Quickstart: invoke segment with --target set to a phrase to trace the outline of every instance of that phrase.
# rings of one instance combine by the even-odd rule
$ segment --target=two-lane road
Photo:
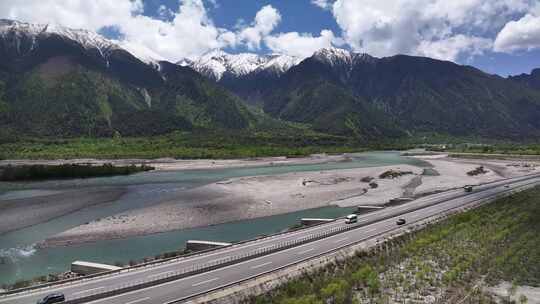
[[[358,228],[305,244],[203,273],[187,277],[159,285],[117,295],[92,302],[93,303],[120,303],[124,304],[145,303],[166,303],[170,301],[185,299],[224,286],[281,268],[381,234],[397,228],[396,219],[402,217],[407,219],[408,223],[414,222],[483,200],[490,198],[513,189],[529,186],[540,182],[540,174],[504,180],[476,187],[472,193],[465,193],[462,189],[449,191],[425,197],[403,205],[388,208],[361,216],[357,224]],[[182,258],[157,265],[99,277],[66,285],[59,285],[26,293],[0,298],[0,303],[20,304],[33,303],[47,294],[53,292],[63,292],[68,300],[106,291],[131,284],[158,279],[198,265],[214,263],[287,242],[293,241],[346,225],[341,219],[327,224],[235,245],[208,253],[186,258]]]

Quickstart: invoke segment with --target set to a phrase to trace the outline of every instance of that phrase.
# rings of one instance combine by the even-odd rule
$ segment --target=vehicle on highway
[[[358,218],[356,214],[349,214],[351,215],[347,215],[345,222],[346,224],[350,224],[355,223],[357,222]]]
[[[397,220],[396,224],[398,225],[402,225],[406,223],[406,220],[402,218],[401,218]]]
[[[465,192],[472,192],[473,188],[473,186],[469,185],[467,185],[463,187],[465,190]]]
[[[65,297],[64,294],[60,293],[54,293],[46,296],[42,299],[37,302],[37,304],[47,304],[60,303],[65,301]]]

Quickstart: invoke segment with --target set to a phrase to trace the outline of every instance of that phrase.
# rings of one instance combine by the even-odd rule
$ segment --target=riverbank
[[[478,184],[525,173],[512,166],[501,166],[500,170],[487,169],[487,173],[474,176],[466,174],[481,165],[474,162],[469,163],[443,157],[427,157],[420,157],[432,163],[430,171],[438,174],[425,174],[424,168],[407,165],[400,165],[350,169],[291,173],[276,175],[233,178],[182,192],[182,196],[153,206],[132,210],[97,220],[74,228],[47,239],[41,246],[58,246],[73,245],[79,243],[149,234],[181,229],[198,227],[251,218],[261,217],[332,205],[347,207],[361,205],[382,205],[392,199],[404,196],[416,196],[464,186]],[[393,178],[380,178],[381,174],[390,170],[413,173]],[[531,172],[536,167],[528,167]]]
[[[186,160],[170,158],[144,159],[137,158],[127,159],[96,159],[92,158],[58,159],[54,160],[40,159],[30,160],[22,159],[0,160],[0,167],[7,166],[29,166],[36,165],[57,166],[64,165],[85,164],[95,166],[102,166],[106,164],[111,164],[119,167],[137,165],[142,165],[152,167],[156,170],[199,170],[218,169],[269,166],[292,165],[321,164],[331,162],[343,162],[350,161],[350,157],[346,154],[338,154],[332,155],[321,153],[323,154],[314,154],[302,157],[288,157],[284,156],[272,157],[243,158],[239,159],[192,159]]]
[[[99,177],[121,175],[128,175],[140,172],[155,170],[152,166],[142,165],[138,166],[134,164],[127,166],[115,166],[110,163],[106,163],[101,165],[83,164],[70,164],[48,165],[39,164],[15,166],[11,165],[4,166],[0,166],[0,181],[6,181],[10,182],[19,181],[32,181],[58,179],[65,179],[84,178]]]
[[[96,189],[90,188],[65,191],[51,191],[47,195],[32,196],[24,198],[7,198],[1,201],[0,208],[0,235],[9,232],[49,221],[56,218],[69,214],[88,207],[114,201],[121,197],[126,191],[123,187],[109,187]]]

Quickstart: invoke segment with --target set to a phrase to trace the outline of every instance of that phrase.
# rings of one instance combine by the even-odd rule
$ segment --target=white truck
[[[358,220],[358,218],[356,214],[350,214],[346,216],[346,218],[345,223],[348,224],[356,223]]]

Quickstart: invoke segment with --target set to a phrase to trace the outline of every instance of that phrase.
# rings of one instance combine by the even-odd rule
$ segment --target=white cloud
[[[0,3],[0,17],[22,21],[41,23],[55,23],[70,27],[90,29],[96,31],[105,26],[111,26],[116,24],[123,23],[130,19],[135,15],[142,13],[143,6],[142,1],[117,0],[113,1],[106,0],[84,1],[54,0],[25,0],[21,1],[13,0],[2,0]]]
[[[174,16],[174,12],[170,9],[164,5],[160,5],[157,12],[159,17],[164,20],[168,20],[170,18]]]
[[[239,40],[245,43],[249,49],[259,49],[261,42],[265,36],[269,35],[279,23],[281,20],[281,16],[278,10],[270,5],[266,5],[257,12],[254,22],[248,27],[243,28],[238,35]]]
[[[516,51],[540,49],[540,15],[536,16],[531,14],[527,14],[519,20],[508,22],[498,34],[495,41],[494,46],[495,51],[511,53]]]
[[[142,15],[143,9],[143,4],[141,0],[104,0],[82,1],[60,0],[27,0],[23,1],[11,0],[1,0],[0,5],[0,17],[30,22],[45,23],[55,23],[74,28],[84,28],[97,31],[104,27],[112,26],[122,35],[123,43],[138,53],[149,54],[156,54],[171,61],[175,61],[181,58],[196,56],[213,49],[236,44],[235,34],[227,30],[215,26],[208,16],[202,0],[180,0],[177,8],[171,11],[164,8],[158,9],[164,14],[169,15],[167,19],[163,15],[156,18]]]
[[[326,10],[331,8],[332,6],[332,0],[311,0],[311,2],[312,4],[317,6],[321,8]]]
[[[332,31],[328,30],[322,30],[319,37],[315,37],[311,34],[305,33],[292,32],[286,33],[282,33],[275,35],[269,36],[264,40],[269,49],[276,53],[280,53],[304,58],[312,55],[316,51],[322,48],[327,48],[332,46],[332,44],[339,44],[339,40],[334,35]]]
[[[332,11],[337,23],[343,31],[343,38],[356,51],[369,53],[376,56],[387,56],[399,53],[418,55],[426,55],[441,59],[455,60],[463,56],[470,56],[476,54],[480,54],[485,50],[490,48],[494,33],[516,14],[523,14],[532,8],[534,0],[427,0],[390,0],[386,1],[376,0],[338,0],[333,4]]]
[[[366,52],[376,56],[387,56],[399,53],[429,56],[441,59],[456,60],[480,54],[489,49],[502,52],[540,48],[540,6],[536,0],[310,0],[312,4],[331,11],[342,32],[338,34],[326,29],[318,35],[297,32],[273,33],[282,19],[280,12],[270,4],[259,9],[252,22],[240,19],[234,28],[226,29],[215,25],[209,16],[202,0],[178,0],[176,7],[159,6],[155,17],[143,16],[144,0],[94,0],[90,1],[60,0],[0,0],[0,17],[38,23],[55,23],[75,28],[84,28],[97,31],[106,27],[113,27],[121,36],[122,44],[139,53],[175,61],[185,57],[194,57],[213,49],[229,47],[246,47],[251,50],[259,50],[265,45],[272,51],[291,55],[308,56],[319,48],[346,43],[352,49],[359,52]],[[214,9],[219,6],[215,0],[206,0]]]
[[[234,42],[230,40],[231,32],[214,26],[212,22],[209,18],[201,0],[182,0],[173,18],[170,22],[158,20],[147,16],[140,15],[134,16],[124,23],[119,25],[119,30],[124,36],[126,40],[136,45],[142,45],[170,60],[175,61],[185,57],[191,57],[199,55],[209,50],[226,46]]]
[[[448,59],[457,58],[461,54],[467,54],[470,56],[482,55],[487,50],[491,49],[492,45],[491,39],[476,37],[472,37],[459,34],[458,35],[446,38],[447,39],[436,41],[422,41],[418,46],[417,50],[418,54],[423,56],[442,59]]]

